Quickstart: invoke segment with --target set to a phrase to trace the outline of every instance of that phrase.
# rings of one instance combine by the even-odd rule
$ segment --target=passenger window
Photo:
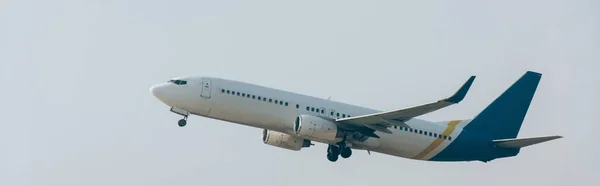
[[[309,111],[310,107],[309,108],[307,105],[306,110]]]
[[[262,97],[258,96],[258,100],[261,100],[261,98]]]
[[[283,105],[283,101],[279,101],[281,102],[278,104]]]
[[[319,111],[319,109],[316,109],[317,114]]]
[[[433,136],[437,138],[437,134],[436,133],[432,134],[435,135]]]
[[[288,102],[285,102],[285,106],[288,106]]]
[[[230,90],[227,90],[226,93],[229,94],[230,94]]]
[[[408,131],[408,128],[404,128],[405,131]]]
[[[312,110],[314,113],[315,109],[316,108],[311,108],[311,112]]]
[[[252,99],[256,99],[255,95],[252,95]]]
[[[270,104],[272,101],[272,99],[269,99]]]
[[[232,94],[235,95],[237,93],[234,91],[232,91]]]
[[[344,114],[342,114],[342,118],[345,118],[347,116]]]
[[[349,114],[348,117],[351,117]]]
[[[278,104],[278,100],[273,101],[276,103],[274,104]]]
[[[444,135],[443,138],[446,139],[447,139],[447,136]]]
[[[246,96],[245,93],[242,93],[242,96],[245,97]]]
[[[450,135],[448,138],[448,140],[452,140]]]
[[[396,127],[398,126],[393,126],[394,129],[398,128]]]
[[[334,112],[332,112],[329,114],[333,116],[334,114]]]
[[[267,102],[265,101],[267,101],[266,98],[263,97],[263,101]]]
[[[249,98],[251,97],[250,94],[247,94],[246,97]]]
[[[225,93],[225,90],[223,89],[221,89],[221,93]]]
[[[432,136],[432,134],[433,133],[429,132],[429,136]]]
[[[337,113],[337,117],[341,116],[339,115],[341,114]]]
[[[236,95],[239,96],[240,96],[240,92],[237,92]]]
[[[296,108],[299,108],[299,104],[296,104]]]
[[[422,134],[423,131],[419,130],[419,134]]]
[[[324,110],[321,110],[321,114],[324,114]]]

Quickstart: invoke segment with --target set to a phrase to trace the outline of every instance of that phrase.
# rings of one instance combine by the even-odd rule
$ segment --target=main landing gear
[[[341,142],[336,145],[329,145],[327,151],[327,159],[332,162],[336,162],[340,156],[343,158],[348,158],[352,155],[352,151],[350,147],[347,147],[345,142]]]

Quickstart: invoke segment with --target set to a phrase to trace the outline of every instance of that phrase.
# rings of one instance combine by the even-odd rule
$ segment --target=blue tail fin
[[[536,72],[528,71],[517,81],[470,122],[465,128],[468,131],[480,132],[491,139],[505,139],[516,138],[535,92],[542,75]]]

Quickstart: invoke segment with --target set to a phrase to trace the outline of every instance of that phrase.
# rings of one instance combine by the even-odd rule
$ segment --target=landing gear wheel
[[[346,147],[347,148],[342,149],[340,153],[340,156],[343,158],[349,158],[352,154],[352,150],[350,148]]]
[[[339,147],[333,145],[329,145],[328,148],[327,152],[329,157],[329,155],[336,156],[336,157],[338,156],[340,152]]]
[[[182,127],[186,126],[186,122],[187,124],[186,119],[182,119],[178,121],[178,125],[181,127]]]
[[[327,159],[332,162],[336,162],[337,161],[339,157],[338,155],[334,155],[330,153],[327,154]]]

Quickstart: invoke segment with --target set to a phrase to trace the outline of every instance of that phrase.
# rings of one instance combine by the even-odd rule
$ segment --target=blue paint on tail
[[[496,158],[514,156],[518,154],[520,149],[509,149],[496,147],[491,140],[502,139],[509,139],[517,137],[519,131],[541,78],[541,74],[536,72],[528,71],[517,81],[470,122],[463,130],[463,132],[444,149],[430,160],[435,161],[470,161],[474,160],[485,161],[489,161]]]
[[[465,130],[484,134],[483,136],[490,139],[508,139],[517,137],[517,136],[536,90],[542,74],[529,71],[524,75],[500,96],[472,120],[470,124],[465,127]]]

